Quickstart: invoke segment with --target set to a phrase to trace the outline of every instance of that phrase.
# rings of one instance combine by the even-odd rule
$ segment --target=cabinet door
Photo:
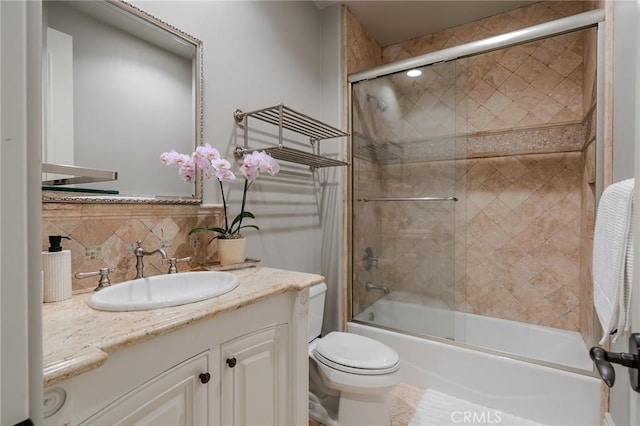
[[[207,396],[207,386],[199,376],[203,373],[208,373],[208,351],[185,361],[156,377],[125,395],[82,423],[84,425],[173,425],[177,426],[202,425],[208,424]]]
[[[225,343],[221,348],[222,375],[221,380],[221,405],[222,425],[247,426],[268,425],[277,426],[289,424],[288,415],[289,402],[287,366],[288,338],[288,325],[278,325],[243,336]]]

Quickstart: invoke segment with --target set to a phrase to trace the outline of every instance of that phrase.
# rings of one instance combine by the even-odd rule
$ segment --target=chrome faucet
[[[147,255],[160,254],[164,264],[167,260],[167,255],[164,249],[160,248],[149,252],[145,251],[142,247],[142,241],[138,240],[137,242],[137,246],[134,250],[134,254],[136,257],[136,275],[134,279],[144,278],[144,263],[143,258]]]
[[[389,287],[385,286],[376,285],[371,282],[367,282],[365,286],[366,291],[377,290],[383,291],[385,295],[390,293]]]

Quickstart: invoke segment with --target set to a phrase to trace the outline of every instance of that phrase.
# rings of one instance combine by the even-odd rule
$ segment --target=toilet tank
[[[308,329],[308,342],[310,342],[321,334],[324,310],[325,296],[327,288],[325,282],[314,286],[309,289],[309,306]]]

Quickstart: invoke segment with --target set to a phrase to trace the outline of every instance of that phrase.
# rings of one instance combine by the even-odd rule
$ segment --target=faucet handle
[[[375,269],[379,269],[379,259],[376,255],[375,257],[371,248],[367,247],[365,250],[364,254],[362,259],[363,267],[366,271],[370,270],[373,266]]]
[[[80,272],[75,274],[76,279],[84,279],[86,278],[100,275],[98,286],[93,290],[96,291],[103,289],[101,288],[107,287],[111,285],[109,274],[114,272],[116,268],[101,268],[97,271],[91,272]]]
[[[187,257],[176,259],[178,258],[172,257],[173,258],[163,259],[162,263],[167,264],[167,262],[170,266],[169,269],[167,273],[169,274],[173,274],[178,272],[177,267],[177,263],[188,262],[192,261],[191,257]]]

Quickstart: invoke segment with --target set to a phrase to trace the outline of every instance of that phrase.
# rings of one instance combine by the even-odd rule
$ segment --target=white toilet
[[[399,383],[399,356],[395,350],[373,339],[355,334],[339,332],[332,332],[320,338],[327,285],[323,283],[311,288],[309,300],[309,352],[310,416],[316,420],[327,425],[344,426],[360,425],[375,426],[387,426],[391,424],[386,395]]]

